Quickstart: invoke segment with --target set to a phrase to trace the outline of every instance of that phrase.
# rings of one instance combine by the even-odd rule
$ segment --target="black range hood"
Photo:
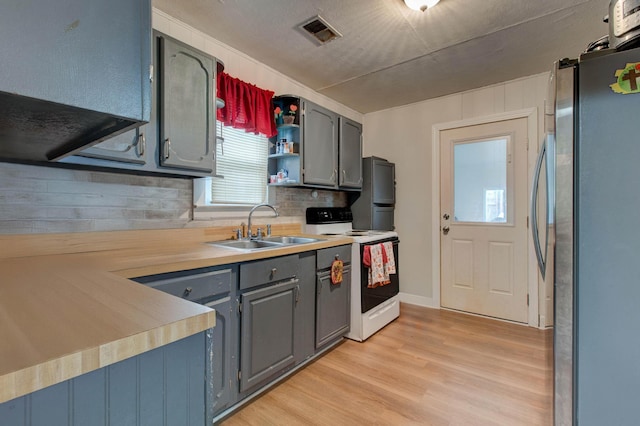
[[[32,162],[53,161],[127,130],[143,123],[129,119],[124,119],[104,113],[16,95],[0,91],[0,159]]]

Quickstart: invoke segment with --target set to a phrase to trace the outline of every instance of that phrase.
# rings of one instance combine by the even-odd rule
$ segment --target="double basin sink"
[[[209,242],[208,244],[221,247],[242,250],[255,250],[270,249],[294,245],[304,244],[318,242],[324,240],[320,239],[303,237],[289,236],[274,236],[272,237],[266,237],[260,240],[230,240]]]

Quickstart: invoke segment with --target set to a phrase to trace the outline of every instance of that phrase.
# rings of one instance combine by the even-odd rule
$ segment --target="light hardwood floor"
[[[454,312],[424,308],[403,304],[399,318],[363,343],[348,340],[226,420],[223,425],[498,425],[552,425],[552,330],[544,331]]]

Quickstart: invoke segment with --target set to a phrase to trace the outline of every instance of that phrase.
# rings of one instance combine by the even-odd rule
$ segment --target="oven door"
[[[399,293],[399,238],[392,238],[360,244],[361,274],[360,287],[361,285],[361,306],[362,314],[366,312],[388,300]],[[388,241],[392,242],[393,246],[393,251],[396,267],[396,274],[391,274],[389,284],[372,288],[368,288],[368,279],[369,269],[362,263],[364,248],[365,246],[379,244]]]

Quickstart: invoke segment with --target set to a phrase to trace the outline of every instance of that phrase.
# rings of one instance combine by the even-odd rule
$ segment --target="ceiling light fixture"
[[[410,8],[417,11],[424,11],[436,5],[440,0],[404,0],[405,4]]]

